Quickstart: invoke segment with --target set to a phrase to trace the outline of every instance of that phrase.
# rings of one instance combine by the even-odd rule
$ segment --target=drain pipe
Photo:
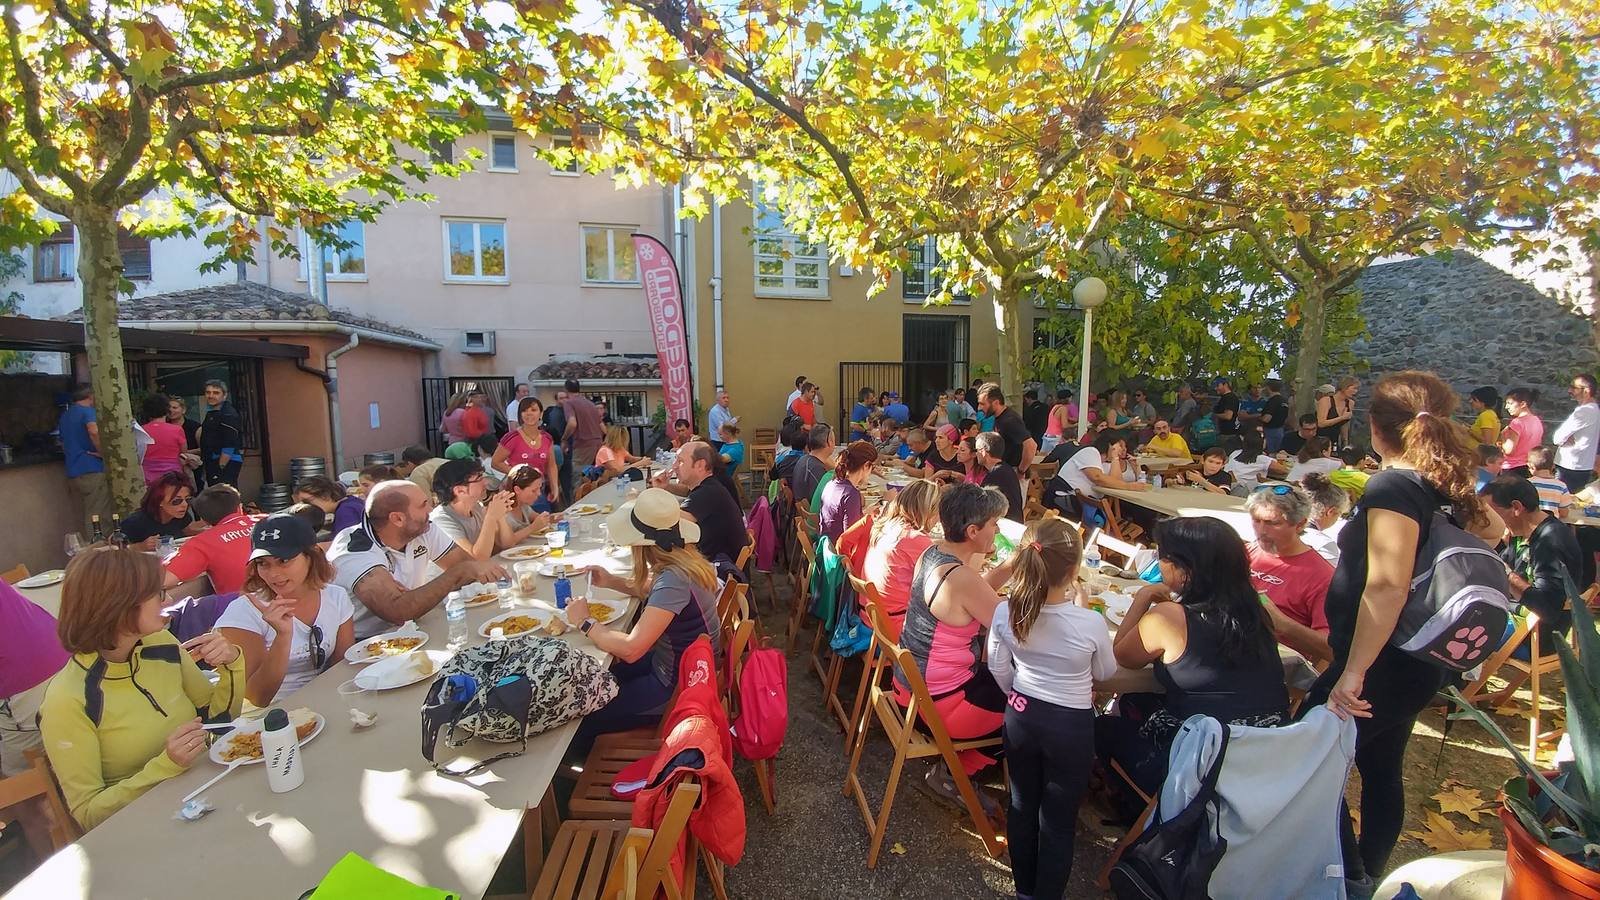
[[[347,343],[329,352],[325,358],[326,379],[325,386],[329,400],[329,411],[333,460],[335,475],[342,470],[342,459],[343,445],[338,380],[338,358],[357,347],[360,342],[360,335],[352,332]]]
[[[711,210],[712,242],[712,274],[710,280],[712,295],[714,350],[714,375],[716,389],[721,390],[725,388],[723,346],[723,310],[722,211],[720,203],[714,202]]]

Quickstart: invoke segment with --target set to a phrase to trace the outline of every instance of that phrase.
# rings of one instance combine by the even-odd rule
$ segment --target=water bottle
[[[447,644],[447,649],[453,652],[459,651],[465,647],[468,639],[465,602],[459,590],[448,593],[444,606],[449,633]]]
[[[1090,570],[1098,570],[1102,562],[1102,557],[1097,545],[1092,540],[1093,535],[1088,543],[1087,541],[1083,554],[1083,562]]]
[[[558,609],[565,610],[572,595],[571,583],[567,575],[565,567],[562,567],[554,584],[555,603]]]
[[[303,783],[305,776],[299,753],[300,748],[298,735],[284,710],[274,707],[266,714],[261,741],[268,782],[271,792],[282,793],[295,789]]]
[[[506,610],[514,608],[513,585],[510,576],[503,576],[497,580],[498,603],[499,609]]]
[[[1159,474],[1152,475],[1152,483],[1154,488],[1161,489],[1164,485],[1164,478]]]

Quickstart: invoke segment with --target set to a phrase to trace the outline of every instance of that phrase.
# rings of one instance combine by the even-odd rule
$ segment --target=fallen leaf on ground
[[[1361,827],[1361,811],[1357,808],[1349,808],[1349,814],[1351,818],[1354,831],[1359,835]]]
[[[1446,852],[1490,849],[1492,841],[1489,832],[1482,830],[1459,830],[1441,814],[1427,810],[1425,830],[1406,832],[1407,836],[1417,839],[1435,851]]]
[[[1479,792],[1458,783],[1444,792],[1433,795],[1432,799],[1439,802],[1441,813],[1445,814],[1454,813],[1461,814],[1475,824],[1480,823],[1486,802]]]
[[[907,848],[900,842],[896,842],[891,847],[890,852],[897,855],[903,855],[907,852]]]

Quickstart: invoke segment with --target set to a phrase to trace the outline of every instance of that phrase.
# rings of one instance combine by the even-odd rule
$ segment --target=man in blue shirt
[[[104,531],[109,534],[109,520],[114,510],[109,484],[106,479],[101,455],[93,392],[89,386],[80,386],[72,395],[72,401],[59,420],[58,431],[65,457],[65,471],[70,489],[82,501],[84,533],[87,537],[92,534],[91,517],[100,516]]]
[[[887,395],[889,402],[883,409],[884,414],[902,424],[909,422],[911,415],[907,406],[900,401],[898,393],[890,391]]]
[[[863,387],[858,393],[858,400],[852,407],[850,415],[850,440],[863,440],[866,436],[867,419],[877,410],[871,403],[874,391],[869,387]]]

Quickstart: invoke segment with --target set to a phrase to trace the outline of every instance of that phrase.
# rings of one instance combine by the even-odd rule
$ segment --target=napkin
[[[458,894],[438,889],[416,885],[405,879],[381,869],[354,853],[348,853],[335,864],[310,896],[309,900],[369,900],[380,897],[386,900],[458,900]]]

